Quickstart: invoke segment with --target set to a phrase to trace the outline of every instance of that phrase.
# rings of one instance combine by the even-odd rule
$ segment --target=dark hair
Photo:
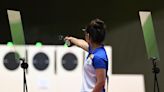
[[[92,41],[96,43],[100,44],[104,41],[105,37],[106,26],[105,25],[103,21],[99,19],[95,19],[91,21],[87,26],[85,31],[88,33],[89,33],[89,35]]]

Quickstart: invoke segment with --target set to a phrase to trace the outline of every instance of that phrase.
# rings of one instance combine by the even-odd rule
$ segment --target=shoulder
[[[103,46],[102,48],[97,50],[94,54],[94,58],[97,59],[103,59],[104,61],[108,61],[107,55],[105,50]]]
[[[92,62],[93,66],[95,69],[102,68],[106,69],[108,64],[108,61],[107,61],[102,58],[97,56],[93,56]]]

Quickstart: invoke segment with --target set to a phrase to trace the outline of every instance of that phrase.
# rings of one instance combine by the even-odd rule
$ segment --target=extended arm
[[[88,44],[85,40],[76,38],[74,37],[65,37],[65,40],[68,40],[75,45],[85,50],[85,51],[89,51],[88,50],[89,45]]]

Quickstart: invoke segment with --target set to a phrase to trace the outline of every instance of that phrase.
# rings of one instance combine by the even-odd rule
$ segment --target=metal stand
[[[24,61],[26,60],[21,58],[20,59],[21,62],[22,60],[21,67],[23,70],[23,80],[24,78],[23,85],[23,92],[28,92],[27,86],[26,75],[26,69],[28,68],[28,64]]]
[[[157,59],[155,58],[152,59],[153,66],[152,70],[154,71],[152,71],[154,74],[154,92],[156,92],[156,86],[157,88],[157,92],[160,92],[159,87],[157,76],[157,75],[160,71],[160,70],[157,66],[157,61],[156,63]]]

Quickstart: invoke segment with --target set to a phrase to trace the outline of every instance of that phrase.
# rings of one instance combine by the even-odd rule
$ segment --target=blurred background
[[[143,11],[147,10],[152,12],[152,17],[158,45],[161,61],[157,63],[161,70],[160,74],[158,74],[159,83],[161,92],[164,91],[164,88],[161,86],[164,85],[163,79],[164,75],[163,69],[164,65],[163,63],[164,59],[163,57],[164,53],[164,44],[162,41],[164,38],[163,33],[164,35],[164,8],[162,0],[136,0],[138,1],[130,0],[96,0],[56,0],[40,1],[38,0],[34,1],[30,0],[17,1],[1,0],[0,3],[0,45],[6,45],[7,43],[12,41],[7,15],[7,9],[18,10],[22,13],[21,14],[23,24],[25,39],[27,45],[33,45],[37,42],[41,42],[44,45],[61,45],[64,43],[58,39],[58,35],[71,35],[79,38],[83,38],[83,32],[81,31],[92,19],[99,18],[105,21],[107,28],[107,33],[105,42],[105,45],[109,45],[112,46],[112,74],[143,74],[145,81],[145,88],[146,92],[153,92],[153,79],[154,77],[152,71],[152,62],[147,59],[146,49],[143,37],[142,29],[139,16],[139,11]]]

